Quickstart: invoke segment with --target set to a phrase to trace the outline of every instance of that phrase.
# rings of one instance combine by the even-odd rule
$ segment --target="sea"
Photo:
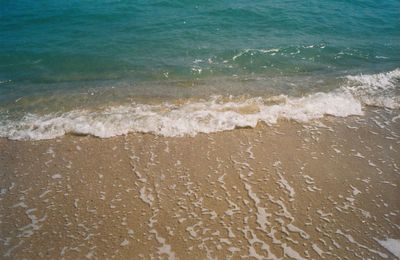
[[[377,1],[321,0],[300,1],[288,0],[221,1],[165,0],[96,0],[41,1],[25,0],[0,0],[0,137],[18,140],[36,140],[57,138],[67,134],[88,135],[105,138],[137,132],[166,136],[193,136],[200,133],[210,133],[256,126],[261,123],[274,125],[282,119],[301,123],[314,121],[328,116],[335,117],[362,116],[368,109],[377,108],[399,114],[400,101],[400,0]]]

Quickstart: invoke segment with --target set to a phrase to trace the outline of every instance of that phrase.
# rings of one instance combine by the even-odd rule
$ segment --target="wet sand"
[[[101,139],[88,136],[69,136],[47,141],[22,141],[0,140],[0,254],[3,259],[73,259],[90,258],[142,259],[159,258],[200,259],[211,258],[226,259],[251,258],[318,259],[396,259],[393,247],[400,244],[400,119],[396,110],[389,111],[371,109],[364,117],[335,118],[327,117],[319,122],[305,124],[283,121],[273,126],[260,125],[254,129],[243,129],[211,134],[200,134],[194,137],[170,138],[138,133],[106,139]]]

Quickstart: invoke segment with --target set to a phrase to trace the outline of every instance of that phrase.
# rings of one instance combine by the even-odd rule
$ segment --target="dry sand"
[[[396,259],[393,248],[400,243],[400,120],[394,111],[371,110],[367,116],[343,119],[325,118],[321,123],[300,124],[289,122],[282,122],[275,126],[260,125],[255,129],[244,129],[212,134],[200,134],[195,137],[169,138],[140,133],[107,139],[100,139],[87,136],[69,136],[47,141],[20,141],[0,140],[0,254],[2,259],[87,258],[147,259],[158,258],[202,259],[206,258],[233,259],[252,257],[261,259],[270,258],[384,259]]]

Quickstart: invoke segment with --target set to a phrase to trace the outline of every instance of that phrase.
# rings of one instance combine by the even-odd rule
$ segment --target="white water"
[[[396,93],[396,89],[398,90],[399,87],[398,82],[400,78],[400,69],[398,68],[394,70],[386,73],[373,74],[371,75],[366,75],[348,76],[346,77],[351,85],[344,88],[349,91],[364,104],[366,105],[390,108],[392,109],[396,109],[400,108],[400,97]]]
[[[152,133],[158,135],[174,137],[188,135],[193,136],[199,133],[209,133],[230,130],[240,127],[254,127],[260,122],[274,124],[280,119],[293,120],[299,122],[306,122],[328,116],[344,117],[363,114],[363,105],[370,105],[396,109],[400,107],[400,99],[394,93],[398,85],[397,82],[400,77],[400,68],[390,72],[370,75],[347,76],[348,84],[335,91],[327,93],[316,93],[301,97],[290,97],[283,95],[267,98],[230,99],[226,101],[221,97],[214,96],[208,100],[198,101],[191,101],[178,105],[166,103],[156,105],[134,104],[110,107],[99,111],[77,110],[58,115],[50,114],[41,116],[33,114],[28,114],[20,120],[4,120],[0,122],[0,137],[19,140],[32,140],[51,139],[70,133],[76,134],[91,135],[104,138],[135,132]]]

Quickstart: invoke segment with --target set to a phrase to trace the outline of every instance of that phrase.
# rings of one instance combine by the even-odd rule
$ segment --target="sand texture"
[[[20,141],[0,140],[0,255],[2,259],[103,259],[107,258],[124,259],[207,259],[237,259],[241,258],[262,259],[320,259],[397,259],[383,241],[390,239],[396,245],[400,240],[400,121],[394,111],[371,110],[365,117],[330,118],[304,125],[291,122],[282,122],[274,126],[259,125],[256,129],[243,129],[211,134],[200,134],[194,137],[171,138],[139,133],[106,139],[101,139],[88,136],[69,136],[47,141]]]

